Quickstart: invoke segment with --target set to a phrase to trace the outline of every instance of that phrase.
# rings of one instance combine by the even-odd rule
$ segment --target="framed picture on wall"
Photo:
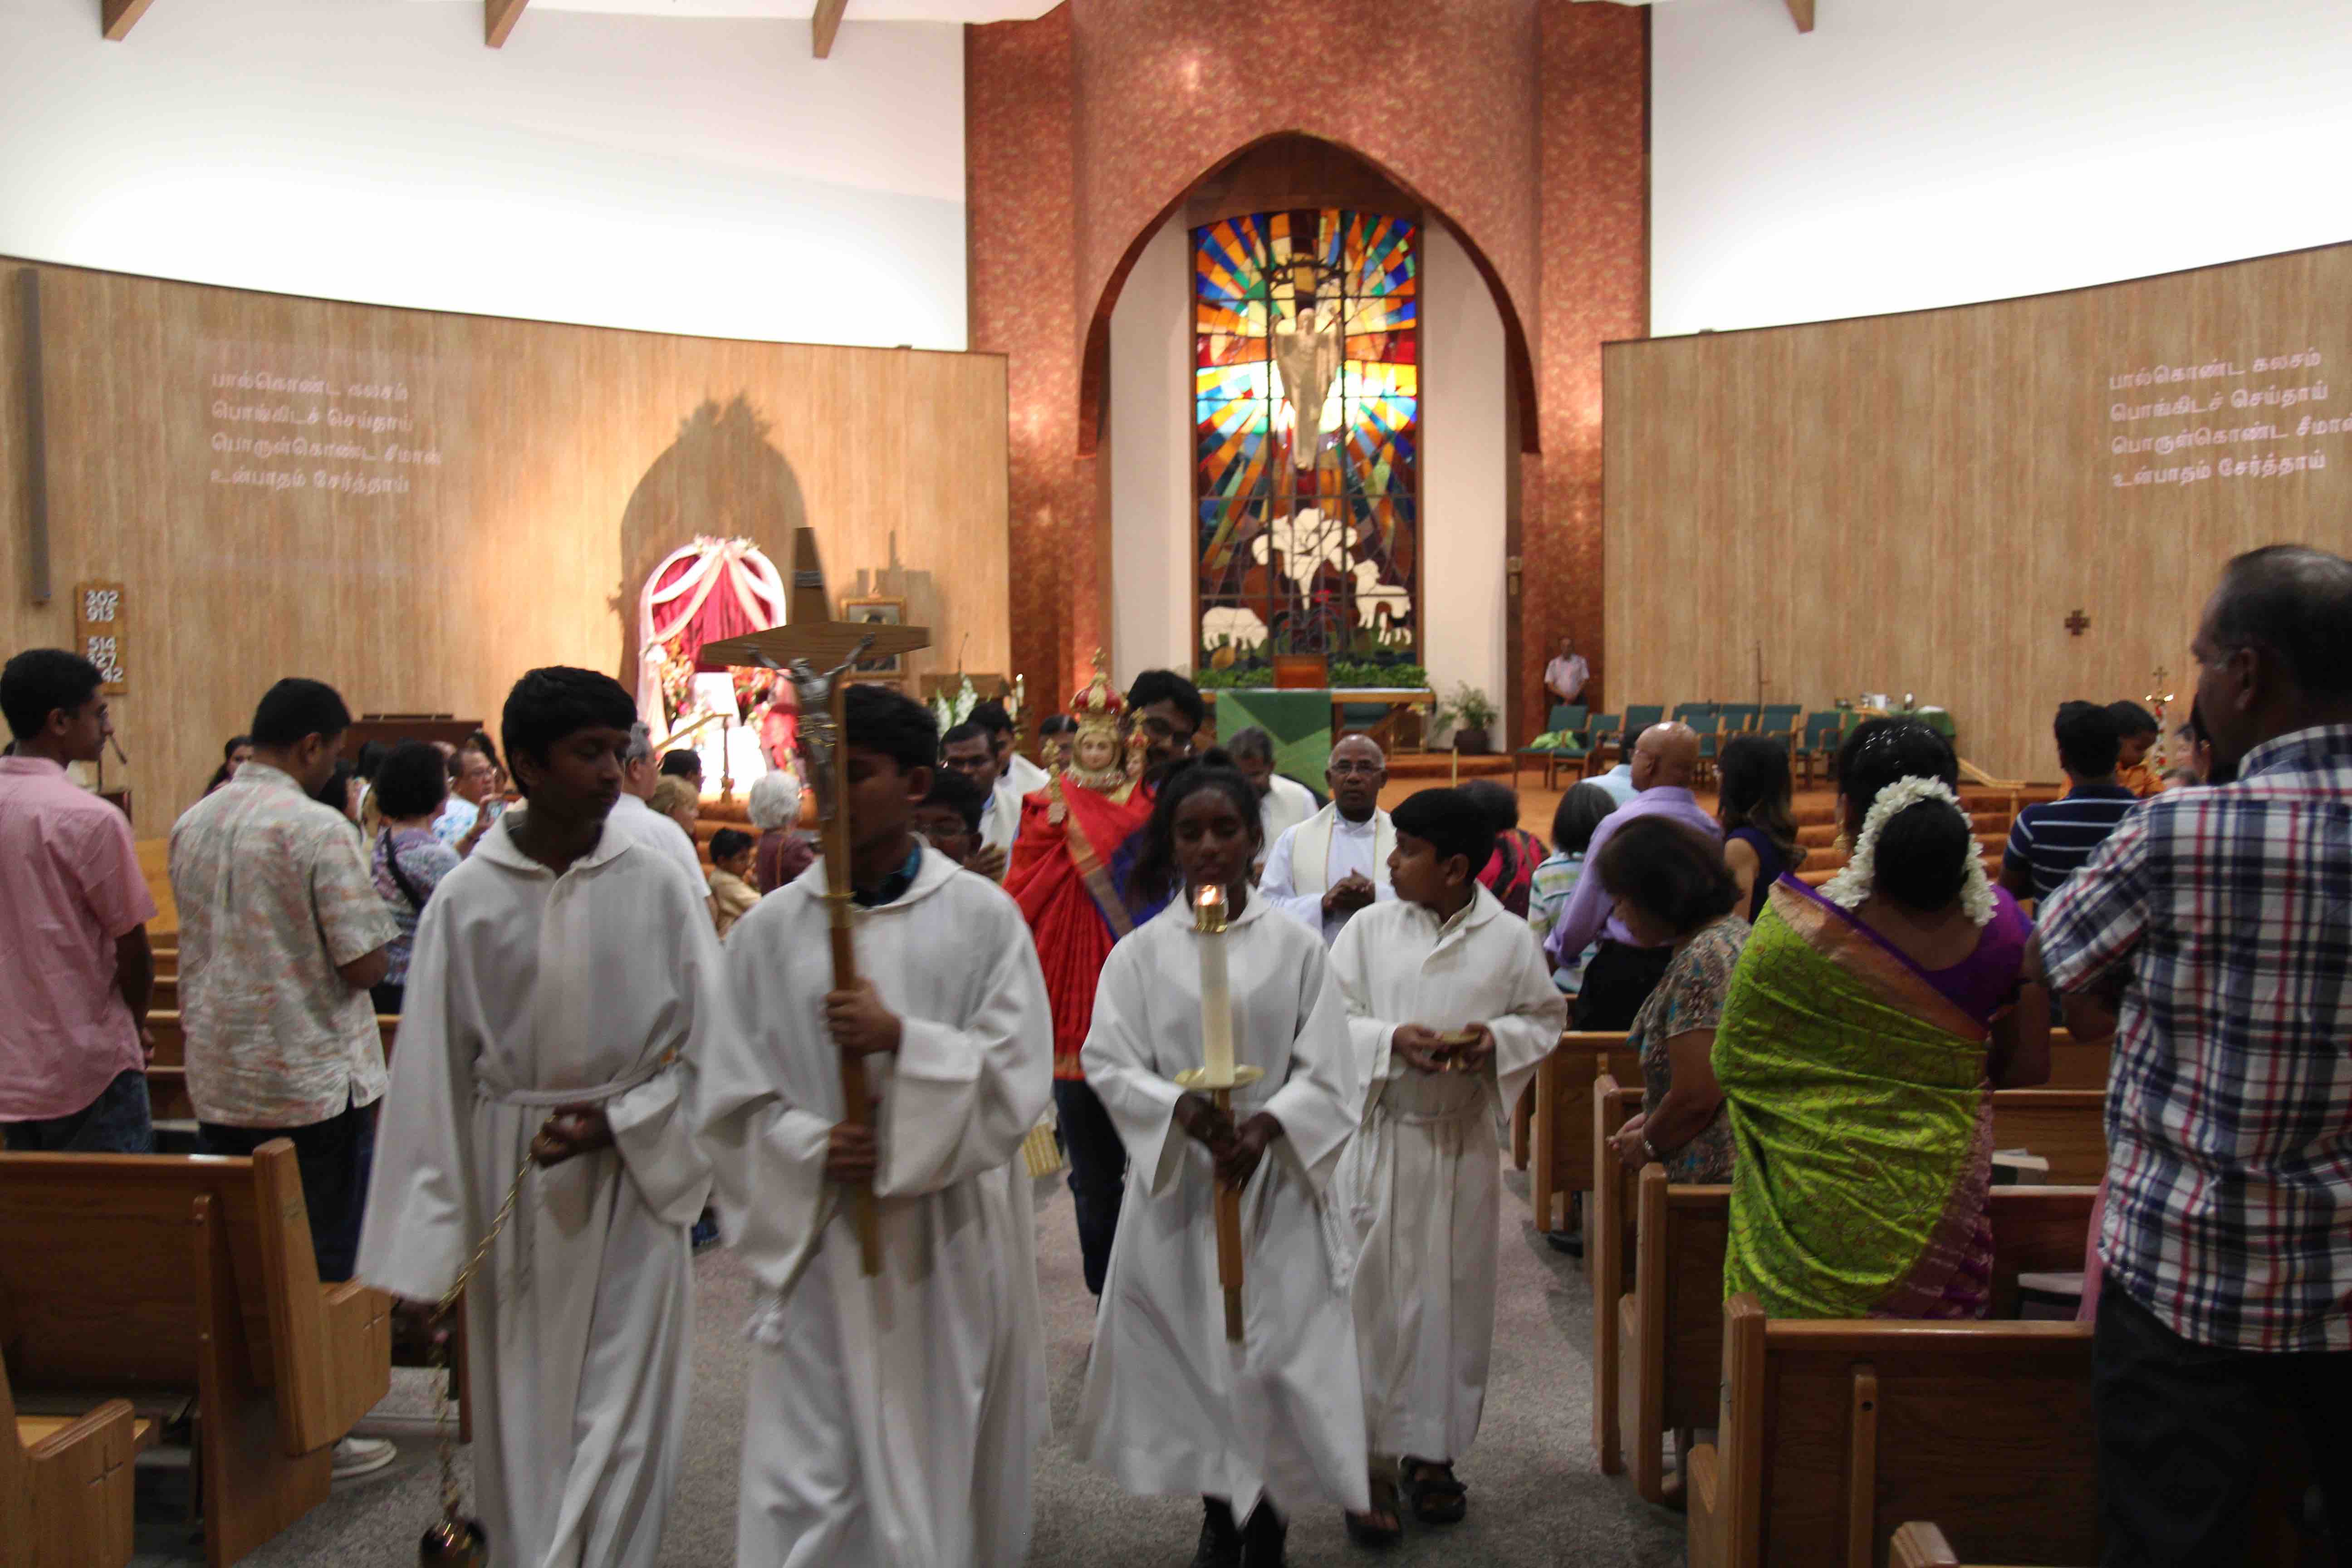
[[[896,626],[905,625],[905,599],[898,597],[881,596],[844,597],[840,618],[845,622],[861,622],[879,626]],[[904,656],[896,653],[858,660],[851,673],[854,677],[898,679],[905,675]]]

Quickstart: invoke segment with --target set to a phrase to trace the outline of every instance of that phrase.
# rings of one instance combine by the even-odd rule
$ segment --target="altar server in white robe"
[[[1347,1004],[1361,1097],[1360,1128],[1334,1178],[1361,1245],[1352,1289],[1372,1463],[1372,1510],[1349,1520],[1349,1534],[1370,1545],[1395,1539],[1398,1482],[1422,1521],[1450,1524],[1462,1519],[1467,1497],[1452,1467],[1468,1450],[1479,1425],[1494,1331],[1500,1182],[1496,1125],[1565,1026],[1565,1008],[1536,938],[1477,879],[1494,850],[1494,834],[1475,803],[1454,788],[1420,791],[1395,808],[1391,871],[1398,899],[1358,914],[1333,947],[1332,964]]]
[[[1184,763],[1162,784],[1132,877],[1136,894],[1183,886],[1186,894],[1114,947],[1101,976],[1082,1065],[1128,1151],[1128,1186],[1102,1299],[1076,1436],[1077,1452],[1138,1494],[1200,1494],[1205,1513],[1197,1563],[1268,1568],[1281,1562],[1286,1515],[1317,1503],[1363,1510],[1368,1479],[1359,1371],[1346,1285],[1347,1238],[1327,1207],[1326,1185],[1354,1126],[1355,1089],[1343,1007],[1318,936],[1253,895],[1247,878],[1259,837],[1258,805],[1244,777],[1229,766]],[[1264,1068],[1264,1079],[1234,1092],[1230,1118],[1172,1079],[1203,1061],[1200,944],[1208,940],[1226,947],[1236,1061]],[[1227,1343],[1214,1232],[1214,1196],[1220,1183],[1239,1188],[1245,1266],[1243,1343]],[[1202,885],[1223,885],[1234,915],[1226,934],[1209,939],[1193,931],[1192,898]]]
[[[1370,737],[1350,734],[1334,745],[1326,771],[1331,804],[1282,834],[1265,856],[1258,890],[1267,902],[1319,933],[1328,948],[1358,910],[1395,897],[1387,865],[1395,842],[1390,816],[1376,804],[1386,779],[1385,755]]]
[[[697,1062],[729,1030],[720,956],[700,884],[605,821],[618,794],[635,705],[616,681],[587,670],[551,668],[527,673],[506,701],[502,731],[510,767],[530,809],[508,815],[433,891],[417,931],[359,1255],[358,1278],[400,1297],[435,1302],[449,1289],[489,1228],[527,1153],[537,1162],[466,1298],[476,1507],[489,1534],[492,1560],[509,1568],[655,1568],[682,1450],[693,1336],[688,1232],[709,1192],[709,1170],[692,1135],[689,1113]]]
[[[933,717],[914,700],[877,686],[854,686],[845,696],[856,988],[834,990],[823,861],[745,914],[727,939],[727,964],[741,1030],[704,1068],[698,1120],[716,1170],[723,1235],[760,1283],[740,1489],[737,1561],[745,1568],[1014,1568],[1029,1548],[1033,1452],[1048,1430],[1029,1183],[1017,1151],[1050,1100],[1052,1026],[1034,944],[1016,905],[999,888],[923,845],[910,829],[914,808],[929,792],[938,742]],[[883,1271],[864,1275],[848,1182],[870,1180],[877,1198]],[[870,1128],[844,1123],[840,1065],[845,1049],[862,1056],[875,1110]]]

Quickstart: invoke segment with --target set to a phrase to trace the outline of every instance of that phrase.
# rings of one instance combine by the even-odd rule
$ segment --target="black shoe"
[[[1191,1568],[1242,1568],[1244,1542],[1241,1531],[1235,1525],[1230,1505],[1220,1499],[1204,1499],[1204,1517],[1198,1545]]]
[[[1244,1532],[1243,1550],[1240,1561],[1243,1568],[1284,1568],[1286,1525],[1278,1518],[1271,1503],[1262,1500],[1250,1517]]]
[[[1581,1231],[1552,1231],[1544,1233],[1544,1241],[1555,1251],[1580,1259],[1585,1256],[1585,1243]]]

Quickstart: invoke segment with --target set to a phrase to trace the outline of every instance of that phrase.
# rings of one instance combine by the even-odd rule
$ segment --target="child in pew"
[[[1465,791],[1437,787],[1414,794],[1391,814],[1397,843],[1389,863],[1397,900],[1366,908],[1342,931],[1332,952],[1361,1087],[1358,1127],[1333,1184],[1362,1247],[1352,1290],[1371,1464],[1370,1509],[1347,1517],[1348,1533],[1362,1545],[1386,1545],[1399,1539],[1398,1483],[1417,1519],[1434,1525],[1461,1521],[1467,1491],[1453,1472],[1479,1427],[1494,1328],[1500,1180],[1496,1123],[1561,1034],[1567,1009],[1535,937],[1479,879],[1494,851],[1493,820]]]
[[[751,884],[756,842],[749,834],[730,827],[715,831],[710,841],[711,868],[706,876],[719,937],[723,939],[737,921],[757,904],[760,895]]]
[[[1102,973],[1081,1060],[1129,1154],[1126,1197],[1110,1258],[1074,1447],[1136,1495],[1198,1494],[1205,1504],[1195,1568],[1280,1568],[1288,1514],[1317,1501],[1360,1512],[1368,1504],[1360,1376],[1346,1274],[1351,1249],[1327,1210],[1332,1172],[1354,1128],[1354,1068],[1343,1005],[1318,931],[1285,916],[1249,887],[1250,871],[1262,844],[1259,805],[1245,777],[1217,754],[1175,764],[1158,795],[1130,879],[1130,899],[1162,900],[1180,881],[1185,894],[1116,945]],[[1200,943],[1226,943],[1236,1062],[1264,1068],[1264,1079],[1234,1092],[1231,1116],[1172,1080],[1203,1060]],[[1245,1259],[1244,1343],[1226,1342],[1213,1215],[1219,1185],[1240,1190]],[[1223,887],[1231,920],[1223,937],[1197,935],[1192,907],[1200,888]]]

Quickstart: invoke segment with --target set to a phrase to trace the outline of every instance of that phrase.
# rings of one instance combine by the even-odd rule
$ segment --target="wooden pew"
[[[1742,1294],[1725,1302],[1718,1443],[1692,1450],[1688,1563],[1692,1568],[1860,1568],[1958,1563],[1946,1531],[1979,1563],[2092,1563],[2101,1560],[2091,1378],[2092,1325],[2043,1322],[1940,1323],[1767,1320],[1753,1297]],[[2295,1568],[2313,1553],[2298,1525],[2307,1469],[2293,1433],[2277,1433],[2245,1523],[2249,1562],[2262,1568]],[[1934,1519],[1932,1532],[1912,1523]]]
[[[1618,1359],[1621,1352],[1618,1302],[1627,1289],[1635,1241],[1633,1183],[1610,1145],[1611,1139],[1644,1102],[1643,1089],[1621,1087],[1613,1077],[1603,1073],[1593,1089],[1592,1142],[1595,1185],[1585,1218],[1586,1265],[1592,1293],[1594,1445],[1603,1474],[1621,1473]]]
[[[1887,1563],[1895,1526],[1920,1517],[1942,1520],[1991,1562],[2097,1561],[2095,1437],[2091,1402],[2092,1327],[2076,1323],[1768,1321],[1753,1297],[1743,1293],[1724,1303],[1718,1443],[1693,1448],[1688,1492],[1690,1568],[1875,1568]]]
[[[1623,1033],[1568,1031],[1538,1068],[1526,1099],[1525,1131],[1514,1116],[1514,1164],[1529,1172],[1530,1200],[1538,1230],[1558,1229],[1559,1198],[1593,1191],[1595,1172],[1589,1136],[1592,1086],[1604,1072],[1624,1085],[1638,1085],[1642,1079],[1637,1057],[1625,1048]],[[2109,1041],[2079,1044],[2065,1030],[2053,1030],[2051,1089],[2103,1090],[2107,1078]],[[2084,1158],[2087,1151],[2078,1137],[2063,1143],[2061,1152],[2072,1162]],[[2021,1125],[2024,1131],[2047,1138],[2052,1128],[2038,1120]],[[2002,1137],[2001,1146],[2034,1145],[2032,1136]],[[2052,1181],[2060,1184],[2082,1178],[2063,1173],[2053,1159]],[[2044,1102],[2042,1110],[2057,1111],[2057,1101]]]
[[[279,1139],[246,1159],[0,1154],[0,1296],[8,1305],[5,1350],[21,1410],[61,1403],[83,1409],[92,1395],[196,1402],[195,1447],[208,1563],[219,1568],[254,1551],[327,1496],[332,1444],[384,1395],[390,1383],[388,1298],[356,1284],[322,1285],[318,1279],[296,1157],[290,1143]]]
[[[1653,1163],[1639,1173],[1635,1252],[1631,1286],[1613,1302],[1619,1438],[1612,1447],[1622,1453],[1639,1495],[1654,1503],[1664,1496],[1663,1441],[1669,1432],[1706,1426],[1715,1416],[1722,1361],[1724,1266],[1729,1224],[1729,1186],[1669,1184],[1664,1167]],[[2096,1188],[2085,1186],[1996,1187],[1989,1203],[1995,1241],[1990,1317],[2004,1320],[2016,1312],[2021,1273],[2080,1269]],[[1596,1359],[1596,1401],[1602,1369]]]
[[[1592,1191],[1594,1174],[1588,1131],[1593,1085],[1605,1073],[1623,1084],[1640,1084],[1639,1059],[1624,1047],[1622,1032],[1581,1033],[1570,1030],[1538,1067],[1534,1084],[1529,1140],[1530,1198],[1537,1230],[1552,1231],[1566,1222],[1555,1218],[1564,1205],[1555,1201]]]
[[[154,1442],[158,1423],[136,1416],[129,1402],[113,1398],[77,1415],[17,1415],[5,1363],[0,1363],[0,1568],[124,1568],[133,1549],[133,1458]],[[6,1322],[0,1320],[0,1344],[10,1337]]]
[[[1889,1557],[1891,1568],[1965,1568],[1939,1528],[1931,1522],[1910,1521],[1898,1528],[1890,1542]]]
[[[2104,1131],[2105,1091],[2086,1089],[2022,1089],[1995,1091],[1993,1117],[1996,1149],[2021,1148],[2049,1160],[2048,1185],[2095,1185],[2106,1175],[2106,1153]]]

